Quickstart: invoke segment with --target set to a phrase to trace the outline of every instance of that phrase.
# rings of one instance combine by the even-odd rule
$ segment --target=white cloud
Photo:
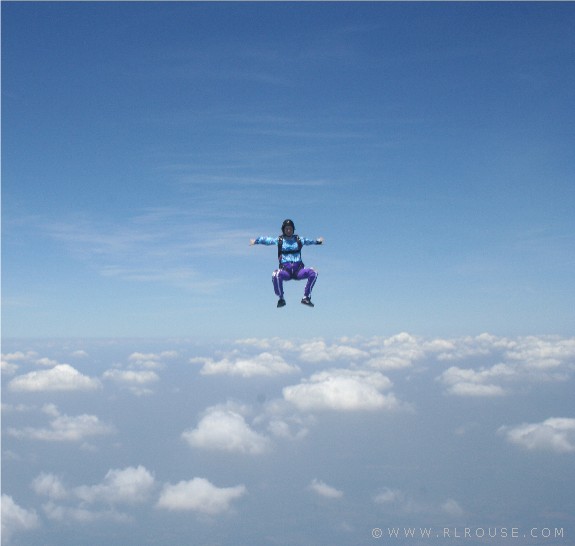
[[[274,437],[292,440],[300,440],[306,437],[309,433],[309,429],[302,421],[295,418],[289,419],[284,419],[276,418],[269,421],[268,426],[268,430]],[[297,430],[292,430],[295,426]]]
[[[173,358],[177,357],[178,355],[177,351],[164,351],[160,353],[145,353],[135,352],[131,354],[128,358],[128,360],[138,362],[146,361],[151,360],[157,360]]]
[[[439,351],[437,359],[441,361],[454,361],[467,359],[475,357],[483,357],[491,355],[495,352],[500,352],[514,346],[515,342],[506,338],[500,338],[487,333],[484,333],[477,336],[467,336],[449,341],[444,350]]]
[[[8,375],[12,375],[16,373],[19,367],[18,365],[3,358],[2,358],[0,362],[0,368],[1,372],[6,374]]]
[[[9,353],[2,353],[1,355],[0,364],[1,372],[9,375],[13,375],[18,370],[19,366],[17,363],[27,362],[32,360],[37,357],[37,353],[30,351],[25,353],[21,351]]]
[[[229,511],[231,502],[242,497],[246,494],[247,490],[244,485],[239,485],[234,487],[218,488],[206,479],[196,477],[189,481],[182,481],[175,485],[167,484],[164,487],[156,507],[174,511],[194,511],[209,515],[217,515]]]
[[[434,355],[441,359],[443,355],[452,353],[457,347],[457,341],[438,338],[429,340],[413,336],[405,331],[387,338],[375,337],[365,343],[365,347],[370,351],[371,357],[367,362],[368,366],[381,370],[398,370],[412,367],[417,362]]]
[[[103,378],[112,381],[127,388],[136,395],[140,395],[151,394],[153,391],[147,386],[160,380],[159,377],[154,371],[146,370],[139,371],[131,370],[110,369],[103,373]]]
[[[293,341],[282,339],[278,337],[274,337],[272,338],[247,338],[235,340],[234,344],[242,346],[254,347],[263,351],[275,350],[276,351],[291,351],[295,349],[296,345]]]
[[[63,506],[50,501],[42,506],[44,512],[49,519],[68,524],[71,522],[86,523],[90,523],[102,521],[109,521],[125,523],[130,521],[130,517],[116,510],[91,510],[81,506],[77,507]]]
[[[1,530],[2,544],[8,544],[14,533],[24,531],[35,529],[39,526],[39,521],[38,517],[34,511],[27,510],[16,503],[11,496],[2,493],[1,500]]]
[[[16,361],[25,362],[30,361],[34,359],[39,355],[34,351],[28,351],[25,353],[21,351],[17,351],[10,353],[2,353],[1,358],[7,361]]]
[[[185,431],[181,437],[192,447],[213,450],[251,454],[261,454],[269,450],[271,446],[269,439],[251,429],[241,414],[234,410],[216,406],[208,409],[208,410],[195,429]]]
[[[131,520],[128,516],[118,511],[116,505],[132,505],[147,502],[156,486],[153,475],[143,466],[109,470],[101,483],[93,485],[83,485],[68,489],[57,475],[47,473],[43,473],[33,480],[31,485],[34,492],[40,496],[46,496],[50,501],[43,505],[44,512],[49,519],[67,522],[72,521],[86,523],[104,520],[109,521],[125,522]],[[102,510],[89,506],[99,504],[114,508]],[[62,501],[69,501],[67,506]]]
[[[137,467],[128,467],[124,469],[112,469],[108,471],[102,483],[90,486],[81,486],[74,489],[74,495],[84,502],[92,504],[98,502],[109,504],[132,504],[144,502],[148,499],[155,485],[155,480],[152,474],[144,467],[140,465]]]
[[[247,378],[257,376],[273,376],[298,372],[300,370],[297,366],[288,364],[281,356],[272,354],[268,352],[264,352],[254,357],[239,357],[233,360],[226,358],[219,361],[215,361],[209,358],[197,358],[191,359],[191,363],[198,362],[203,362],[204,366],[201,370],[201,375],[208,375],[225,374],[235,376],[239,376]]]
[[[562,339],[554,337],[542,337],[528,336],[530,337],[520,338],[506,354],[509,359],[522,362],[526,367],[537,370],[551,370],[559,367],[566,363],[571,362],[575,359],[575,338]]]
[[[343,497],[343,492],[333,487],[328,485],[325,482],[315,479],[314,478],[309,486],[309,489],[318,495],[325,498],[332,499],[339,499]]]
[[[160,353],[147,353],[133,352],[128,358],[131,364],[137,367],[148,369],[162,369],[164,365],[163,361],[166,360],[176,358],[178,355],[177,351],[164,351]]]
[[[395,409],[400,405],[393,394],[384,395],[380,391],[391,388],[391,381],[385,376],[378,372],[370,372],[358,370],[336,369],[313,374],[309,379],[297,385],[289,386],[283,389],[283,397],[303,411],[324,410],[349,411],[368,410]]]
[[[502,363],[490,368],[486,366],[479,370],[485,374],[496,370],[498,366],[506,365],[512,373],[512,379],[530,381],[566,380],[573,370],[572,362],[575,357],[575,338],[564,339],[556,336],[536,336],[520,337],[515,339],[501,338],[488,334],[482,334],[475,337],[466,337],[452,341],[453,347],[449,350],[439,353],[437,358],[441,361],[453,361],[479,357],[495,359]]]
[[[59,477],[53,474],[43,473],[33,480],[32,484],[32,488],[37,495],[48,497],[55,500],[61,500],[68,497],[68,492],[66,488]]]
[[[59,362],[53,359],[47,358],[48,357],[44,357],[37,360],[36,359],[36,364],[40,366],[49,367],[54,367],[60,364],[59,363]]]
[[[300,346],[300,352],[299,357],[302,361],[314,363],[335,361],[341,359],[347,359],[352,361],[364,359],[370,355],[363,350],[347,345],[329,345],[324,341],[320,339],[314,340],[304,343]]]
[[[74,391],[79,390],[84,391],[97,389],[101,387],[101,383],[98,379],[87,377],[68,364],[60,364],[48,370],[39,371],[35,371],[16,377],[10,381],[9,386],[10,390],[24,392],[55,391]]]
[[[116,382],[131,385],[143,385],[155,382],[159,380],[159,376],[153,371],[142,371],[126,370],[112,369],[105,372],[103,376],[105,379],[109,379]]]
[[[468,397],[493,397],[505,395],[505,391],[501,386],[490,384],[485,385],[476,383],[461,382],[451,386],[448,390],[449,393],[457,396]]]
[[[529,450],[538,450],[549,451],[557,453],[570,453],[575,452],[575,418],[550,418],[540,423],[527,423],[513,427],[504,426],[499,428],[498,432],[505,435],[507,441]]]
[[[403,332],[402,333],[392,336],[381,341],[379,340],[370,342],[372,357],[368,361],[369,366],[377,369],[386,370],[399,369],[411,367],[416,360],[422,359],[432,347],[436,352],[440,347],[445,349],[445,344],[439,345],[436,343],[425,342],[407,333]]]
[[[264,411],[254,419],[254,423],[262,427],[266,427],[269,433],[275,437],[286,440],[298,441],[303,439],[308,435],[310,427],[316,423],[315,417],[311,415],[303,415],[294,410],[293,405],[283,399],[278,398],[270,401],[265,404]]]
[[[27,427],[20,429],[9,428],[8,433],[14,437],[35,440],[61,442],[80,442],[90,437],[109,434],[115,431],[112,427],[101,422],[97,416],[84,414],[77,416],[71,416],[60,414],[55,406],[50,404],[43,407],[43,412],[53,417],[48,428],[41,428]]]
[[[15,404],[17,405],[2,403],[1,408],[2,414],[6,413],[15,412],[27,412],[32,411],[37,409],[37,407],[24,404]]]
[[[505,394],[505,390],[494,382],[509,379],[516,377],[516,372],[511,366],[504,364],[498,364],[489,368],[476,371],[472,369],[465,369],[457,367],[451,367],[443,372],[439,378],[448,388],[448,393],[460,396],[500,396]]]
[[[575,338],[562,339],[557,337],[526,337],[513,340],[483,334],[474,338],[464,338],[455,342],[453,351],[439,354],[438,359],[446,361],[479,356],[483,358],[497,358],[499,363],[489,366],[483,366],[476,369],[453,366],[443,372],[438,379],[446,385],[448,393],[461,396],[500,396],[507,393],[507,389],[504,385],[513,382],[525,382],[530,383],[568,380],[573,371],[572,361],[575,357]]]

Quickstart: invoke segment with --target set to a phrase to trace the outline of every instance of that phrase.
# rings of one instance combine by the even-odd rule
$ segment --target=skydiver
[[[304,245],[323,245],[323,238],[312,239],[302,238],[295,234],[295,226],[293,220],[287,219],[282,224],[282,234],[275,238],[262,236],[250,240],[250,245],[260,244],[267,245],[278,245],[278,252],[279,268],[273,272],[272,279],[275,294],[279,298],[277,308],[287,305],[284,298],[283,281],[307,279],[302,304],[312,307],[315,305],[311,302],[311,293],[316,282],[318,274],[314,269],[305,267],[301,257],[301,250]]]

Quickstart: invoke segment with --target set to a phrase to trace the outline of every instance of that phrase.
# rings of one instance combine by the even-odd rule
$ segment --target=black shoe
[[[314,305],[311,301],[310,297],[304,297],[301,301],[302,304],[312,307],[314,307]]]
[[[286,305],[286,301],[282,298],[280,298],[277,303],[277,307],[279,308],[284,306]]]

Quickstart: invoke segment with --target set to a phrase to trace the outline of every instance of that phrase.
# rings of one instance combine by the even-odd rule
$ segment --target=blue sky
[[[64,336],[267,335],[303,319],[311,334],[391,334],[404,329],[425,334],[453,335],[488,331],[503,334],[565,334],[573,331],[573,120],[573,6],[569,4],[514,3],[510,4],[272,3],[9,3],[3,6],[3,282],[5,336]],[[289,286],[287,306],[278,317],[270,279],[276,257],[272,249],[247,247],[250,237],[277,234],[285,217],[294,218],[300,235],[326,238],[325,247],[306,249],[304,261],[320,270],[312,318],[296,305],[303,287]]]
[[[575,8],[574,3],[386,3],[4,2],[2,16],[2,544],[30,546],[180,544],[297,546],[449,543],[534,546],[573,544],[575,427],[574,246]],[[319,271],[311,310],[299,304],[304,284],[286,284],[287,307],[277,310],[270,277],[277,261],[275,248],[248,245],[252,237],[277,234],[288,216],[303,237],[325,237],[325,245],[304,248],[303,261]],[[430,538],[392,538],[389,530],[402,529],[431,530]]]

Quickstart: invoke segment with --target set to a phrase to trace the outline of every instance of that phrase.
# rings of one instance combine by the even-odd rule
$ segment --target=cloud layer
[[[194,521],[230,521],[235,515],[264,510],[285,497],[303,509],[339,513],[338,529],[353,529],[344,513],[391,514],[400,518],[417,514],[439,521],[482,516],[476,502],[444,474],[445,488],[420,470],[430,464],[458,464],[457,456],[476,461],[484,444],[516,460],[533,451],[552,461],[569,461],[575,453],[575,417],[569,404],[557,405],[558,411],[510,424],[505,409],[537,408],[530,400],[547,393],[564,392],[573,379],[575,352],[574,340],[556,337],[507,338],[488,335],[448,339],[428,339],[404,333],[389,337],[319,339],[246,338],[201,348],[179,341],[160,349],[138,349],[138,342],[120,342],[115,357],[97,356],[108,345],[49,349],[39,346],[32,350],[15,347],[1,356],[8,381],[3,383],[4,462],[14,466],[21,488],[11,484],[3,498],[5,535],[14,541],[19,535],[31,537],[48,526],[57,536],[59,528],[102,523],[111,529],[128,528],[136,521],[194,516]],[[86,476],[67,470],[66,459],[91,460],[92,470]],[[82,363],[82,371],[60,361],[66,356]],[[413,481],[412,474],[433,492],[424,494]]]

